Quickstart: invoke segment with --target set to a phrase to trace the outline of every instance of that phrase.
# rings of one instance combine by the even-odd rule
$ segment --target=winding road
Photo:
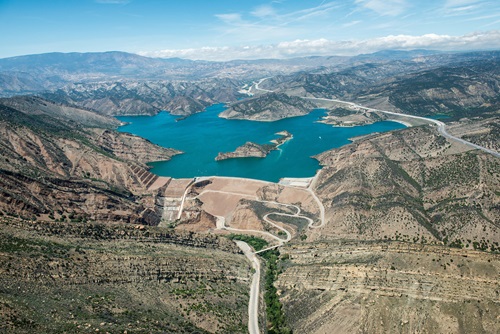
[[[404,114],[366,107],[351,102],[334,99],[307,97],[301,97],[306,99],[327,101],[340,103],[363,109],[369,112],[378,112],[405,118],[422,120],[436,125],[438,133],[447,138],[475,149],[481,150],[494,156],[500,158],[500,153],[495,151],[467,141],[461,138],[455,137],[447,132],[445,123],[434,119],[418,116]],[[296,214],[292,215],[280,213],[269,213],[264,216],[264,220],[273,225],[278,227],[267,218],[271,214],[279,214],[284,216],[299,217],[306,219],[309,223],[308,228],[317,228],[325,225],[325,211],[322,203],[313,190],[321,172],[321,170],[316,173],[307,190],[318,204],[320,211],[320,216],[321,224],[314,227],[312,219],[303,216],[299,216],[301,209],[295,206],[297,210]],[[249,333],[256,334],[260,333],[258,329],[258,325],[253,324],[257,322],[258,314],[258,288],[256,291],[254,288],[256,278],[255,273],[250,296],[249,311]],[[287,240],[280,239],[279,244],[254,253],[251,258],[246,252],[247,257],[254,263],[254,268],[258,265],[260,270],[259,262],[255,255],[260,252],[279,247],[292,238],[290,234],[287,230]],[[254,83],[253,87],[257,90],[265,92],[274,92],[271,90],[263,89],[258,86],[269,78],[264,78]],[[259,232],[266,233],[272,237],[278,238],[267,232]],[[246,244],[248,248],[250,247]]]
[[[193,198],[186,198],[189,189],[193,183],[191,183],[185,190],[182,202],[186,199],[194,199],[206,193],[218,193],[234,195],[251,199],[255,201],[294,209],[296,213],[284,213],[276,211],[269,212],[263,216],[264,221],[286,234],[285,240],[269,232],[265,231],[233,228],[225,225],[225,217],[221,216],[216,216],[217,220],[216,225],[217,229],[222,229],[230,231],[263,234],[277,241],[277,244],[255,252],[254,253],[248,244],[242,241],[236,241],[237,246],[244,252],[246,257],[250,260],[255,271],[252,277],[248,311],[248,329],[250,334],[260,334],[258,319],[259,291],[260,289],[260,262],[256,255],[259,253],[279,247],[292,239],[292,234],[287,230],[268,217],[274,215],[288,217],[292,217],[307,220],[309,228],[316,228],[324,226],[325,222],[324,218],[325,214],[324,208],[321,202],[312,190],[315,183],[314,179],[306,190],[310,193],[317,203],[320,211],[320,225],[314,225],[314,220],[301,214],[301,210],[299,206],[291,204],[286,204],[273,201],[260,200],[258,196],[234,192],[218,190],[204,190]]]
[[[312,97],[304,97],[298,96],[305,99],[314,100],[333,102],[345,104],[349,105],[353,107],[361,108],[367,111],[372,112],[378,112],[405,118],[423,120],[437,125],[437,131],[444,137],[475,149],[481,150],[494,156],[500,158],[500,153],[496,151],[475,144],[467,141],[461,138],[456,137],[447,132],[445,123],[438,120],[433,119],[424,117],[405,114],[393,112],[372,108],[367,107],[356,104],[352,102],[335,99],[322,98]],[[268,78],[263,78],[254,84],[254,88],[261,91],[268,92],[273,92],[273,91],[260,88],[259,85]]]

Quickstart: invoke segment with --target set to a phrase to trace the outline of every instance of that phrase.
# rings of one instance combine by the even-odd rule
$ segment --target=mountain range
[[[153,115],[163,110],[186,117],[218,102],[227,106],[221,117],[269,121],[305,114],[318,106],[345,120],[356,114],[361,123],[384,119],[379,112],[364,111],[359,105],[415,115],[439,117],[452,135],[495,150],[499,150],[500,76],[500,52],[447,53],[419,50],[411,51],[387,51],[352,57],[311,57],[294,59],[217,62],[149,58],[121,52],[48,54],[0,59],[0,242],[0,332],[17,333],[159,332],[200,333],[248,333],[250,285],[256,270],[232,240],[245,240],[253,247],[278,241],[278,247],[259,254],[263,274],[262,291],[257,293],[258,323],[267,332],[340,333],[430,332],[435,333],[499,333],[500,211],[500,163],[495,156],[443,135],[435,124],[421,121],[405,129],[351,139],[353,143],[315,155],[322,167],[311,180],[286,180],[282,184],[222,178],[176,180],[151,174],[147,162],[170,159],[181,152],[115,129],[122,124],[114,115],[132,114]],[[349,101],[356,105],[326,99]]]

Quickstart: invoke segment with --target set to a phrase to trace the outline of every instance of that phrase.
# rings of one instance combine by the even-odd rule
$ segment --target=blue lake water
[[[325,110],[318,109],[305,116],[289,118],[273,122],[259,122],[243,120],[230,120],[219,118],[218,114],[225,109],[224,105],[218,104],[207,108],[204,112],[193,115],[180,121],[175,121],[178,117],[163,111],[155,116],[124,116],[116,117],[121,121],[130,123],[119,128],[120,132],[128,132],[143,137],[160,146],[178,149],[186,153],[172,157],[171,161],[154,162],[149,164],[153,167],[152,172],[158,175],[179,178],[189,178],[197,176],[231,176],[257,179],[276,182],[283,177],[312,177],[321,166],[311,156],[349,143],[348,138],[378,132],[384,132],[406,127],[399,123],[386,121],[364,126],[352,127],[337,127],[315,122],[325,115]],[[273,151],[265,158],[242,158],[214,161],[219,152],[231,152],[248,141],[264,144],[278,137],[275,133],[286,130],[293,134],[293,139],[280,146],[279,150]]]

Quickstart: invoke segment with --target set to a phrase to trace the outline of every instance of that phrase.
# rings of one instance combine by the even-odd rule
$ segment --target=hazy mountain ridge
[[[166,59],[145,57],[123,52],[79,53],[51,53],[13,57],[0,59],[0,96],[7,96],[41,92],[57,89],[76,82],[86,83],[108,81],[122,81],[195,80],[215,78],[231,78],[241,80],[252,80],[282,74],[289,74],[300,71],[330,71],[337,68],[343,68],[366,62],[384,62],[388,60],[402,59],[435,53],[431,51],[423,52],[418,51],[389,51],[353,57],[339,56],[306,57],[287,59],[238,60],[218,62],[212,61],[197,61],[175,58]]]
[[[241,82],[229,79],[213,79],[211,80],[189,82],[181,81],[176,82],[164,81],[134,82],[106,82],[83,84],[73,84],[52,93],[43,94],[43,96],[51,100],[74,105],[94,110],[107,115],[153,115],[164,109],[175,115],[188,115],[202,111],[208,106],[216,103],[236,101],[241,95],[238,91]]]
[[[8,96],[31,93],[37,93],[57,89],[76,82],[86,83],[108,81],[151,81],[168,80],[172,81],[210,79],[214,78],[254,79],[272,75],[289,73],[305,69],[311,69],[328,64],[333,66],[348,61],[349,57],[309,57],[286,60],[267,59],[257,60],[238,60],[222,62],[197,61],[175,58],[166,59],[145,57],[123,52],[103,52],[101,53],[52,53],[22,56],[0,59],[0,96]]]
[[[278,76],[262,82],[262,88],[268,89],[281,90],[283,91],[301,84],[304,86],[306,92],[314,95],[314,89],[308,90],[307,84],[310,83],[314,86],[322,88],[320,92],[342,96],[363,88],[363,86],[370,86],[377,83],[382,83],[386,80],[394,80],[405,75],[410,76],[416,73],[423,71],[441,67],[467,65],[477,62],[483,62],[494,61],[500,58],[500,52],[496,51],[486,52],[430,55],[412,58],[404,57],[401,59],[391,59],[366,57],[364,62],[352,62],[346,67],[331,68],[329,72],[315,73],[304,71],[286,76]]]
[[[500,64],[500,53],[497,51],[476,53],[428,56],[423,59],[408,61],[396,60],[378,64],[364,64],[328,73],[302,73],[285,76],[278,76],[264,81],[260,86],[265,89],[277,91],[299,96],[331,98],[357,102],[363,105],[388,109],[412,114],[427,115],[438,113],[448,113],[455,116],[473,116],[483,113],[496,113],[500,108],[499,93],[500,89],[498,68]]]
[[[212,62],[175,59],[157,59],[119,52],[78,54],[47,54],[0,59],[0,77],[2,90],[0,94],[39,93],[48,99],[97,111],[106,115],[129,114],[154,114],[161,110],[166,110],[179,115],[187,115],[201,111],[210,104],[234,102],[245,96],[238,92],[243,85],[265,76],[272,77],[260,84],[262,88],[293,95],[348,99],[353,101],[361,96],[388,98],[382,89],[394,89],[396,81],[410,78],[427,70],[465,61],[473,62],[494,61],[500,57],[498,52],[482,52],[459,54],[444,54],[417,50],[413,52],[389,51],[353,57],[309,57],[284,60],[238,60],[227,62]]]

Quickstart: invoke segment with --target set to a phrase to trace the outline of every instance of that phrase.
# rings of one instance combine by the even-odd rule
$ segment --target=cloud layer
[[[176,57],[197,60],[213,60],[217,61],[239,59],[287,58],[307,56],[354,55],[364,53],[370,53],[382,50],[393,49],[401,50],[426,49],[449,51],[459,51],[489,49],[500,49],[500,31],[496,30],[477,32],[461,36],[455,36],[432,34],[427,34],[418,36],[406,35],[392,35],[371,39],[356,41],[333,41],[325,39],[305,40],[297,40],[267,45],[232,47],[208,47],[184,49],[173,49],[138,52],[142,55],[152,57],[169,58]]]

